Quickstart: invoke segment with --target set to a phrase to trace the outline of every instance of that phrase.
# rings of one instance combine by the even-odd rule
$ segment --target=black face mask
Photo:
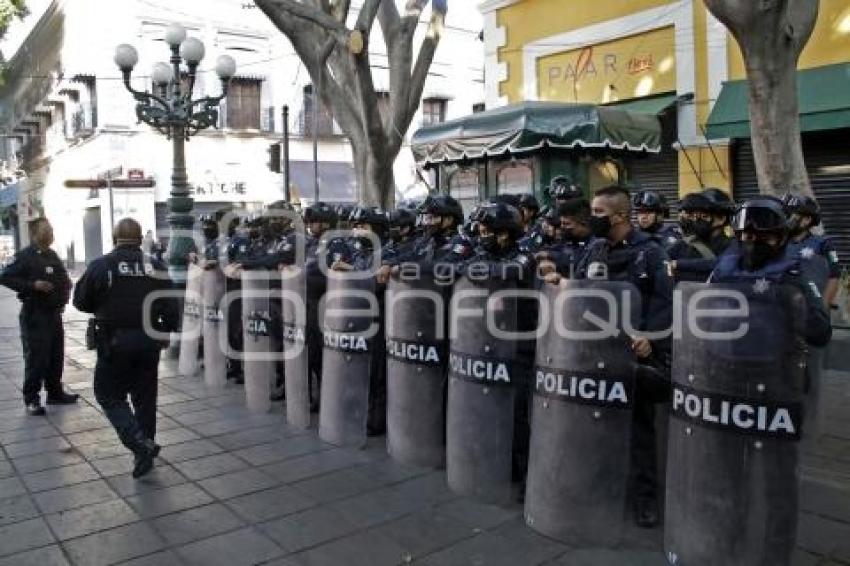
[[[483,249],[489,253],[497,253],[500,249],[496,234],[490,234],[488,235],[479,237],[479,243]]]
[[[749,241],[741,242],[741,251],[742,265],[746,270],[755,271],[761,269],[772,259],[778,255],[778,248],[775,247],[765,242],[764,241]]]
[[[218,231],[217,227],[204,227],[202,230],[203,235],[206,240],[215,240],[218,236]]]
[[[706,240],[710,239],[713,229],[710,221],[702,220],[682,220],[680,224],[683,232],[686,235],[692,235],[702,240]]]
[[[589,226],[593,235],[600,238],[607,238],[612,228],[611,218],[608,216],[597,217],[599,216],[591,216],[590,219]]]
[[[398,243],[403,242],[407,238],[407,234],[402,234],[401,228],[391,228],[389,233],[390,238],[393,242]]]

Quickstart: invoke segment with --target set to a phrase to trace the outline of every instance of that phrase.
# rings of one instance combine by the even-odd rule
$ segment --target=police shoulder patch
[[[466,246],[462,244],[458,243],[453,246],[452,251],[454,253],[458,254],[462,254],[466,251]]]

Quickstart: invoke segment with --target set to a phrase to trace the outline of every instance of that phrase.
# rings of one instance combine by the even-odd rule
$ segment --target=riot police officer
[[[664,196],[654,191],[642,190],[634,195],[633,204],[636,214],[637,223],[640,229],[658,241],[664,248],[668,248],[676,243],[680,236],[674,226],[665,226],[664,220],[669,217],[669,207]]]
[[[588,248],[593,237],[590,226],[591,211],[589,202],[584,197],[571,200],[560,205],[553,215],[557,217],[561,238],[545,249],[534,255],[539,264],[538,274],[555,284],[560,276],[573,278],[577,268]],[[557,277],[550,277],[550,274],[557,274]]]
[[[146,305],[149,294],[170,289],[171,283],[163,266],[146,263],[141,247],[142,235],[140,224],[131,218],[124,218],[116,225],[113,239],[116,247],[112,252],[92,262],[77,284],[74,295],[74,306],[80,311],[94,314],[96,325],[97,362],[94,373],[94,394],[122,443],[136,456],[132,476],[138,478],[149,472],[160,447],[155,444],[156,422],[157,375],[161,346],[149,331],[167,332],[178,328],[178,309],[173,297],[158,298]],[[148,317],[144,311],[145,307],[152,309]],[[127,400],[128,395],[132,401],[132,410]],[[153,328],[144,327],[149,321]]]
[[[738,244],[721,257],[710,278],[711,282],[753,281],[763,284],[790,284],[798,287],[806,298],[807,312],[804,334],[807,342],[814,346],[824,346],[829,342],[832,333],[830,319],[810,265],[793,253],[788,253],[790,229],[789,224],[782,201],[771,196],[760,196],[747,200],[738,210],[732,224]]]
[[[630,196],[627,189],[615,185],[597,190],[591,204],[590,228],[597,238],[582,260],[579,273],[586,276],[595,276],[593,266],[599,263],[608,280],[631,282],[641,294],[641,308],[640,319],[634,327],[639,331],[660,332],[669,330],[672,319],[672,284],[665,265],[667,256],[660,244],[631,224]],[[659,521],[657,486],[656,438],[654,425],[655,403],[667,400],[661,397],[645,383],[638,379],[634,401],[631,458],[636,523],[642,527],[654,527]],[[633,337],[630,344],[640,363],[656,368],[661,372],[669,374],[669,338],[651,341],[644,337]]]
[[[474,251],[473,241],[470,237],[460,234],[458,229],[463,223],[464,218],[462,208],[456,199],[448,195],[440,195],[428,196],[418,210],[421,220],[423,234],[416,242],[413,253],[407,260],[428,267],[432,267],[437,264],[451,264],[460,262],[471,257]]]
[[[585,197],[583,193],[569,176],[558,175],[552,179],[547,189],[547,193],[553,206],[557,206],[572,199]]]
[[[42,217],[31,222],[29,227],[32,244],[21,250],[4,270],[0,279],[0,283],[16,292],[22,304],[19,319],[25,366],[23,389],[24,402],[28,414],[36,416],[46,414],[40,400],[40,391],[43,386],[46,391],[48,404],[68,404],[77,402],[78,395],[65,392],[61,383],[64,361],[64,337],[62,313],[68,301],[72,284],[64,265],[58,256],[50,247],[53,242],[53,230],[48,220]]]
[[[311,391],[311,411],[318,411],[319,401],[318,387],[321,388],[322,368],[322,331],[319,324],[319,305],[326,292],[327,284],[326,270],[336,261],[340,261],[346,257],[347,249],[345,241],[341,237],[328,238],[324,233],[337,228],[338,219],[336,209],[323,202],[317,202],[304,209],[303,217],[307,233],[305,244],[306,316],[306,337],[309,371],[311,375],[310,386],[315,382],[318,390]],[[319,262],[325,262],[323,267]]]
[[[821,224],[821,212],[818,203],[813,198],[803,195],[788,193],[782,199],[789,217],[789,232],[788,252],[805,261],[811,261],[817,257],[822,258],[826,264],[826,272],[818,275],[817,282],[824,297],[825,303],[829,309],[833,303],[838,290],[838,283],[841,273],[838,255],[832,242],[828,237],[813,234],[812,230]]]
[[[223,271],[225,275],[225,291],[233,297],[226,304],[227,333],[229,350],[237,355],[229,355],[227,362],[227,377],[239,385],[244,382],[242,361],[236,358],[243,349],[241,282],[238,275],[239,262],[243,257],[247,257],[252,247],[251,229],[248,221],[242,222],[239,217],[235,217],[229,222],[227,240],[224,244],[225,249]]]
[[[536,227],[538,216],[540,212],[540,204],[534,195],[530,194],[523,194],[519,196],[518,208],[522,217],[524,233],[528,234]]]
[[[716,265],[717,259],[728,248],[729,242],[720,231],[722,224],[715,220],[716,206],[708,197],[701,193],[692,193],[683,198],[680,204],[679,222],[684,236],[668,249],[669,260],[668,268],[675,281],[705,282]]]
[[[389,240],[382,250],[382,263],[386,265],[393,264],[406,260],[413,251],[416,242],[415,233],[417,218],[415,211],[405,208],[397,208],[390,213],[389,220]]]
[[[472,217],[479,224],[479,240],[475,254],[460,267],[461,271],[483,264],[489,266],[491,279],[513,279],[519,289],[530,289],[534,283],[535,260],[531,254],[521,251],[517,244],[523,232],[522,217],[516,208],[502,202],[481,205]],[[534,359],[534,341],[520,339],[517,343],[517,365],[515,391],[514,432],[512,462],[512,474],[515,481],[524,482],[527,469],[529,429],[529,397],[530,377]],[[512,299],[517,301],[517,331],[526,332],[535,328],[537,320],[536,302],[522,299]],[[525,494],[522,487],[519,494]]]

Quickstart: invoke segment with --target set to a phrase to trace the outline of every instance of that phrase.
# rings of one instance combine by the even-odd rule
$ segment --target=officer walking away
[[[643,190],[633,196],[633,205],[636,211],[637,224],[642,231],[654,239],[666,249],[675,244],[680,236],[675,227],[664,223],[665,219],[669,218],[669,207],[664,196],[654,191]]]
[[[812,346],[825,346],[831,338],[832,332],[829,316],[809,264],[787,251],[789,244],[789,225],[782,202],[774,197],[760,196],[746,201],[736,214],[732,223],[738,245],[733,247],[721,257],[710,279],[711,282],[725,282],[748,281],[772,284],[788,284],[796,286],[802,291],[807,303],[807,315],[805,323],[805,339]]]
[[[61,382],[64,359],[64,335],[62,314],[68,301],[72,284],[64,265],[58,256],[50,247],[54,240],[52,227],[48,220],[42,217],[31,222],[29,227],[32,244],[19,252],[0,276],[0,283],[16,292],[22,304],[19,319],[25,366],[23,389],[24,402],[28,413],[35,416],[44,415],[45,411],[40,399],[40,392],[43,386],[47,394],[46,404],[71,404],[77,401],[78,395],[65,392]]]
[[[155,442],[156,425],[157,375],[161,346],[145,329],[145,299],[151,293],[170,289],[172,284],[163,265],[157,264],[157,274],[152,264],[146,262],[141,247],[142,237],[140,224],[131,218],[124,218],[116,225],[113,238],[115,248],[108,254],[92,262],[78,283],[74,295],[74,306],[80,311],[95,314],[97,359],[94,375],[94,395],[115,430],[120,440],[136,457],[132,474],[135,479],[150,471],[160,448]],[[178,324],[178,307],[172,297],[152,301],[149,320],[157,332],[175,331]],[[133,405],[132,410],[127,400],[128,395]]]
[[[825,274],[818,274],[818,285],[823,295],[828,309],[833,305],[838,291],[841,269],[837,252],[831,240],[825,236],[813,234],[812,230],[821,224],[821,213],[818,203],[812,198],[807,196],[788,193],[782,198],[789,218],[790,239],[788,243],[788,252],[803,261],[811,261],[817,257],[824,258],[827,268]]]
[[[662,247],[648,235],[636,229],[630,222],[631,204],[628,191],[623,187],[612,186],[597,190],[591,204],[590,228],[597,239],[585,255],[578,272],[593,275],[592,263],[602,263],[608,280],[630,282],[638,289],[641,297],[641,309],[638,323],[633,325],[638,331],[659,332],[669,330],[672,320],[672,284],[665,265],[667,257]],[[648,528],[656,526],[659,521],[655,418],[655,404],[669,399],[669,395],[661,395],[653,385],[638,378],[635,392],[631,446],[631,473],[636,525]],[[649,366],[669,379],[670,338],[651,341],[644,337],[633,337],[630,344],[640,364]]]

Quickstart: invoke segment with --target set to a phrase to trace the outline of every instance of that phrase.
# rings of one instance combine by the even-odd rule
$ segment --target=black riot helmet
[[[338,219],[337,211],[332,207],[326,203],[322,202],[317,202],[310,205],[304,210],[303,217],[305,223],[311,223],[315,222],[326,223],[332,228],[336,227]]]
[[[471,215],[471,220],[487,227],[494,232],[506,231],[515,239],[521,236],[523,230],[521,216],[518,210],[514,207],[503,202],[496,202],[482,205]]]
[[[445,217],[449,217],[454,218],[455,226],[460,226],[463,222],[463,209],[456,199],[448,195],[440,194],[430,195],[422,202],[418,209],[419,214],[428,214]]]
[[[389,227],[389,219],[386,213],[381,208],[373,207],[357,206],[351,212],[348,218],[349,223],[352,227],[358,224],[368,224],[377,235],[382,239],[386,237]]]
[[[772,196],[759,196],[748,200],[742,204],[733,217],[732,226],[736,234],[742,232],[775,233],[784,237],[788,234],[788,222],[782,201]]]
[[[502,202],[514,207],[518,209],[520,205],[521,198],[519,194],[505,193],[507,194],[501,194],[496,196],[491,199],[491,202]]]
[[[702,195],[706,197],[712,204],[712,213],[719,216],[731,217],[735,210],[735,206],[734,202],[728,194],[720,189],[716,188],[709,188],[702,191]]]
[[[691,193],[682,198],[679,204],[679,210],[687,212],[712,212],[714,209],[714,203],[701,193]]]
[[[663,215],[666,218],[669,214],[669,207],[664,196],[654,191],[648,190],[643,190],[633,195],[632,203],[634,209],[638,212],[648,211]]]
[[[550,199],[554,201],[564,201],[582,197],[584,196],[581,191],[569,177],[561,175],[553,178],[547,190]]]
[[[412,229],[415,228],[417,216],[413,210],[406,208],[396,208],[390,213],[389,220],[391,229],[397,228],[399,229],[408,227]]]
[[[790,193],[783,195],[782,201],[786,209],[788,215],[796,214],[802,216],[808,216],[812,218],[811,227],[817,226],[821,220],[821,210],[816,200],[808,196]]]
[[[539,214],[540,208],[539,202],[535,196],[531,194],[522,194],[519,199],[519,207],[528,209],[534,211],[535,215]]]

